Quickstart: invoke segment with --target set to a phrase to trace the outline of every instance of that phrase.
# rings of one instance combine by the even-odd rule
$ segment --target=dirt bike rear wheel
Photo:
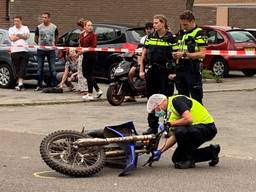
[[[105,158],[105,153],[103,148],[99,146],[94,146],[74,148],[72,144],[75,141],[80,138],[85,138],[89,136],[76,131],[68,130],[60,130],[62,131],[57,131],[50,134],[45,137],[42,141],[40,147],[40,153],[42,158],[47,165],[54,170],[60,173],[71,176],[76,177],[88,177],[93,175],[99,172],[103,169]]]

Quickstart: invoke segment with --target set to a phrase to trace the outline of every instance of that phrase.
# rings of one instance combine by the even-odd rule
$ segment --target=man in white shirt
[[[12,62],[14,67],[17,80],[17,84],[15,88],[18,92],[24,89],[23,80],[26,74],[26,67],[28,63],[29,56],[28,54],[27,39],[29,38],[30,32],[27,26],[22,25],[22,17],[20,16],[15,16],[14,19],[14,26],[9,28],[9,37],[11,41],[12,46],[11,49],[11,54]]]

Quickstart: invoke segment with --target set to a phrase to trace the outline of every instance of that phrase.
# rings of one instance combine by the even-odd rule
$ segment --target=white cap
[[[155,109],[160,102],[168,98],[164,95],[162,94],[152,94],[154,95],[150,96],[147,102],[147,112],[150,113]]]

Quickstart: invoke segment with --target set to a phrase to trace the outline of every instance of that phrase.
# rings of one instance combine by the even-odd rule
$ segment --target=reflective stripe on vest
[[[146,40],[144,44],[146,45],[161,46],[172,46],[172,44],[161,39],[155,38],[150,38],[146,39]]]
[[[191,98],[187,98],[192,101],[192,107],[190,110],[190,111],[192,115],[192,125],[199,124],[206,124],[213,123],[214,121],[213,117],[212,117],[204,106],[203,106],[197,101]],[[177,97],[182,95],[175,95],[177,96],[172,96],[168,98],[168,105],[167,109],[170,113],[169,121],[171,122],[175,120],[177,120],[181,118],[181,115],[177,112],[172,103],[172,100]],[[185,95],[184,97],[186,97]]]
[[[188,47],[185,43],[185,40],[189,39],[189,37],[192,37],[195,41],[196,42],[195,51],[199,51],[199,47],[198,44],[205,44],[205,41],[202,36],[195,37],[198,32],[202,30],[202,29],[197,27],[197,28],[192,31],[192,32],[184,34],[181,39],[178,40],[178,44],[175,48],[175,49],[186,52],[187,50],[188,52]]]

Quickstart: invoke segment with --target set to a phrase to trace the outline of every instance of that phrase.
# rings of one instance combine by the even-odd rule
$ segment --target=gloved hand
[[[159,126],[160,131],[164,131],[165,129],[164,123],[161,123]]]
[[[153,151],[153,160],[155,161],[159,161],[161,157],[161,151],[160,150],[157,150]]]

